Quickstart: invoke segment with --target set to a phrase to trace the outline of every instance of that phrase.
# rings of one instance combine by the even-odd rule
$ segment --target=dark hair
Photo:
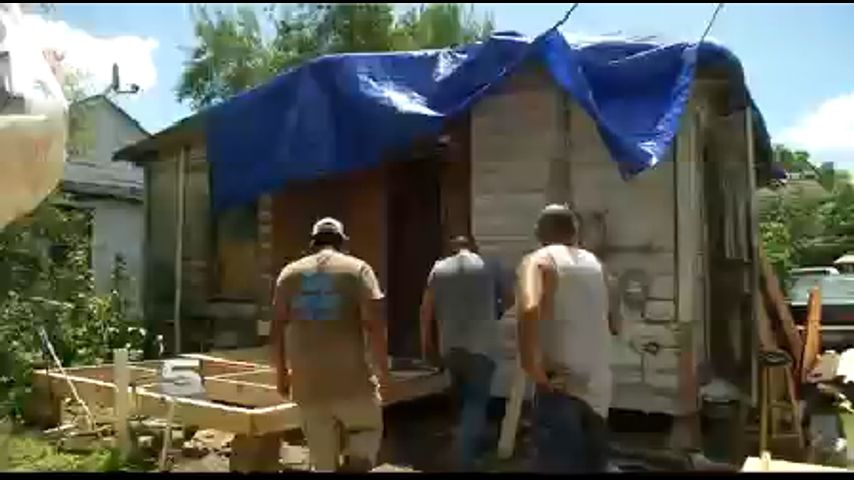
[[[344,244],[344,238],[339,234],[331,232],[320,232],[311,238],[311,247],[314,249],[325,247],[332,247],[339,251]]]
[[[473,252],[477,252],[477,247],[476,243],[473,238],[467,235],[457,235],[451,237],[448,242],[448,247],[453,253],[457,253],[464,249],[469,250]]]
[[[576,241],[578,232],[578,219],[576,215],[569,207],[563,206],[559,207],[554,206],[545,208],[541,213],[536,225],[537,235],[542,242],[567,241]]]

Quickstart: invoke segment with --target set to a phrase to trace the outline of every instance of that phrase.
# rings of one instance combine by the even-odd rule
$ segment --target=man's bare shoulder
[[[524,256],[519,265],[519,270],[523,271],[528,268],[538,268],[544,270],[551,270],[554,268],[554,264],[551,260],[545,247],[541,247]]]

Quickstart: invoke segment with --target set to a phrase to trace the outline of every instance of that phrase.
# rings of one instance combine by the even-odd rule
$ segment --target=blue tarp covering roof
[[[215,211],[249,202],[263,194],[280,190],[287,182],[311,179],[368,168],[378,164],[389,149],[405,147],[419,137],[440,133],[444,122],[469,108],[524,63],[534,60],[544,65],[553,78],[593,118],[610,153],[626,179],[654,165],[663,158],[675,135],[699,65],[725,72],[732,86],[732,112],[752,103],[744,85],[742,69],[736,57],[724,47],[709,42],[662,45],[645,42],[612,41],[586,44],[571,43],[556,27],[532,40],[513,34],[496,34],[485,42],[453,49],[369,54],[345,54],[320,57],[211,108],[207,117],[207,155],[211,164],[212,200]],[[755,132],[762,152],[771,151],[767,131],[757,110]]]

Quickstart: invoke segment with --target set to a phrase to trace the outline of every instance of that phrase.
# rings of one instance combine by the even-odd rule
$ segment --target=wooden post
[[[747,184],[749,203],[751,246],[751,252],[752,262],[750,274],[750,284],[753,297],[753,325],[760,325],[762,321],[769,320],[768,313],[765,309],[761,289],[762,253],[759,226],[759,214],[757,194],[757,183],[755,163],[753,119],[752,106],[746,98],[748,103],[745,110],[745,141],[747,145]],[[754,407],[760,404],[760,390],[764,387],[760,386],[761,369],[757,361],[757,355],[761,347],[759,331],[752,335],[751,376],[751,403]]]
[[[261,436],[236,435],[232,442],[232,452],[230,458],[230,471],[242,473],[276,472],[280,470],[281,433],[273,433]]]
[[[183,244],[185,189],[186,184],[185,177],[185,173],[189,147],[182,148],[178,163],[177,186],[176,246],[175,255],[175,268],[174,272],[175,288],[173,311],[174,345],[174,355],[181,354],[181,313],[182,291],[183,255]]]
[[[131,452],[131,441],[128,422],[129,414],[129,396],[130,372],[128,366],[128,349],[115,349],[113,352],[114,366],[115,398],[114,404],[115,422],[115,430],[120,451],[123,457],[127,457]]]
[[[165,428],[163,435],[163,442],[160,454],[159,465],[159,471],[163,472],[167,472],[167,467],[168,451],[171,447],[172,441],[172,425],[175,415],[176,407],[174,398],[169,398],[169,403]]]

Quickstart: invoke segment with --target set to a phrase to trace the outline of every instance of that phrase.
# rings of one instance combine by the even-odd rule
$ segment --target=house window
[[[214,249],[215,281],[214,298],[228,300],[250,301],[255,299],[255,292],[258,280],[256,254],[257,236],[257,205],[253,205],[236,207],[223,212],[214,218]]]

